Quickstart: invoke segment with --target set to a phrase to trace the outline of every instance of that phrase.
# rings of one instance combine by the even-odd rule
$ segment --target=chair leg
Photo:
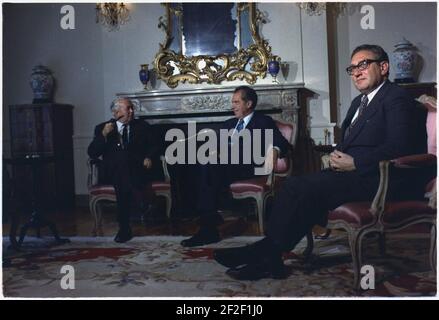
[[[166,215],[168,219],[170,219],[172,204],[172,200],[170,195],[164,195],[166,203]]]
[[[433,272],[436,273],[436,260],[437,256],[436,247],[436,223],[433,223],[431,229],[431,235],[430,254],[430,264]]]
[[[355,290],[359,290],[360,288],[360,275],[361,261],[362,259],[361,255],[362,239],[363,235],[358,232],[350,231],[352,232],[348,232],[349,242],[350,247],[351,251],[353,268],[354,276],[354,282],[353,286]]]
[[[378,235],[379,251],[382,256],[384,256],[386,253],[386,235],[384,233],[380,232]]]
[[[96,212],[97,230],[97,235],[99,236],[103,236],[103,232],[102,217],[102,206],[98,203],[96,203]]]
[[[259,231],[260,235],[264,235],[264,225],[263,227],[264,220],[263,222],[264,216],[263,218],[264,212],[264,201],[261,199],[256,199],[256,214],[258,218],[259,227]]]
[[[96,237],[97,236],[101,236],[103,235],[102,228],[102,214],[101,209],[99,203],[99,199],[91,199],[89,204],[90,210],[91,213],[94,220],[94,226],[92,230],[92,236]]]
[[[307,245],[303,252],[303,254],[305,261],[308,261],[310,258],[314,248],[314,243],[312,230],[310,230],[306,235],[307,241]]]
[[[96,209],[96,203],[95,199],[91,198],[89,202],[89,206],[90,212],[92,216],[94,221],[94,225],[92,231],[92,236],[95,237],[97,236],[97,229],[98,223]]]

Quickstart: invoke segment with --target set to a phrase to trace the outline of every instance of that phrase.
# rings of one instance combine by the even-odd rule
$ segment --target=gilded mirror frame
[[[246,48],[241,48],[233,53],[229,54],[187,56],[176,52],[170,49],[171,43],[173,39],[172,34],[172,14],[179,18],[182,13],[182,9],[178,7],[173,9],[168,3],[163,3],[166,9],[165,18],[160,17],[158,27],[164,29],[166,36],[165,41],[161,43],[159,51],[156,55],[154,62],[154,69],[159,79],[161,79],[171,88],[177,87],[179,83],[187,83],[197,84],[205,82],[209,84],[219,84],[223,81],[244,80],[250,84],[254,84],[259,76],[261,79],[266,77],[268,61],[278,58],[271,55],[271,48],[266,40],[261,37],[258,26],[263,20],[262,14],[256,7],[256,3],[237,3],[237,10],[241,12],[248,9],[250,29],[253,41],[251,45]]]

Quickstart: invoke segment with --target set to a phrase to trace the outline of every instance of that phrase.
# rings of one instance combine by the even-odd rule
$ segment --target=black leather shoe
[[[214,259],[219,263],[224,266],[230,268],[234,268],[242,265],[251,263],[257,261],[257,255],[263,254],[261,252],[257,253],[253,245],[248,245],[242,247],[228,248],[218,249],[214,250],[213,255]]]
[[[124,229],[120,229],[114,239],[115,242],[120,243],[124,243],[132,239],[132,233],[130,228],[125,229],[124,227]]]
[[[215,228],[201,228],[195,235],[190,238],[181,241],[181,245],[185,247],[192,247],[205,245],[215,243],[220,241],[221,239],[218,230]]]
[[[252,263],[235,268],[227,270],[226,274],[232,278],[236,280],[248,280],[252,281],[259,280],[264,278],[283,279],[287,278],[287,273],[284,266],[281,258],[277,257],[272,260],[263,259],[263,261],[256,263]]]

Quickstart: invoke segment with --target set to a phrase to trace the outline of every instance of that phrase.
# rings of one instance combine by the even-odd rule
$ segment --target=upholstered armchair
[[[231,184],[230,187],[231,192],[234,199],[243,199],[250,198],[256,200],[256,215],[258,219],[259,230],[260,234],[264,234],[264,221],[266,205],[269,198],[273,197],[275,192],[280,186],[285,178],[291,174],[292,168],[292,157],[289,152],[286,157],[278,159],[271,173],[267,176],[261,176],[250,179],[237,181]],[[296,137],[296,128],[291,124],[275,121],[276,124],[283,136],[293,145]]]
[[[376,232],[379,236],[381,253],[385,253],[385,234],[398,231],[417,224],[426,224],[431,226],[430,264],[433,271],[436,272],[436,177],[428,182],[424,187],[425,196],[424,200],[414,201],[390,201],[386,200],[389,176],[393,167],[402,170],[406,169],[415,170],[429,167],[436,168],[436,99],[429,97],[421,97],[419,100],[428,111],[427,118],[428,154],[411,155],[388,161],[383,161],[379,163],[380,175],[380,181],[378,189],[372,202],[358,202],[346,203],[329,212],[327,229],[342,229],[347,231],[353,264],[354,278],[354,288],[359,290],[363,251],[362,242],[366,235]],[[303,254],[307,257],[311,254],[313,246],[313,237],[308,233],[308,245]]]
[[[104,184],[100,183],[101,179],[99,175],[99,167],[102,160],[98,159],[88,159],[88,166],[89,170],[88,177],[89,201],[89,208],[94,220],[94,226],[92,232],[92,236],[100,236],[103,234],[102,225],[102,211],[101,204],[105,202],[116,202],[116,194],[113,186],[109,184]],[[151,188],[156,196],[160,196],[165,198],[166,206],[166,216],[170,218],[172,203],[170,177],[164,156],[160,157],[165,179],[162,181],[153,181],[151,184]]]

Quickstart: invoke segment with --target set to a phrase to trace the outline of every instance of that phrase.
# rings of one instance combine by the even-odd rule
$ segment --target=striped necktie
[[[358,121],[361,115],[364,111],[368,104],[368,99],[367,95],[364,95],[361,100],[360,104],[358,108],[358,113],[356,118],[354,119],[353,120],[350,125],[346,128],[344,137],[346,138],[350,133],[350,132],[354,126]]]
[[[240,119],[236,128],[237,132],[239,133],[244,127],[244,120],[242,119]]]

